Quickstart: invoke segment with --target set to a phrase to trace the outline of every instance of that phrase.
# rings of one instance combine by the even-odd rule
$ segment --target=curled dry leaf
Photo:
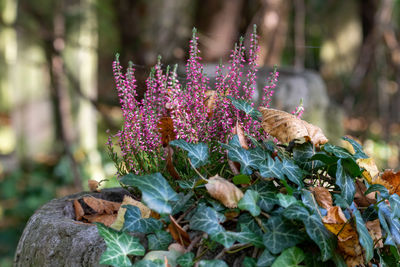
[[[313,144],[317,146],[322,145],[328,142],[328,140],[320,128],[300,119],[293,115],[283,111],[261,107],[260,110],[263,118],[262,125],[263,128],[267,133],[276,138],[283,143],[288,143],[293,140],[305,137],[310,139]]]
[[[363,173],[362,173],[364,177],[370,184],[374,183],[374,180],[378,177],[379,173],[378,167],[377,166],[373,158],[368,158],[366,159],[357,159],[356,161],[359,166],[360,167],[364,169]]]
[[[141,202],[135,200],[129,196],[125,195],[121,204],[121,206],[118,211],[117,217],[116,219],[111,226],[113,228],[117,230],[121,230],[123,226],[124,222],[124,217],[126,212],[126,208],[121,207],[127,205],[132,205],[138,207],[140,210],[142,219],[143,218],[149,218],[151,214],[151,210]]]
[[[109,227],[113,224],[117,217],[117,214],[94,214],[92,215],[84,215],[83,218],[87,220],[87,221],[91,223],[98,222],[102,223],[107,226]]]
[[[366,226],[374,242],[375,246],[375,248],[382,248],[383,246],[382,236],[382,232],[379,219],[377,219],[375,220],[366,222]]]
[[[169,215],[171,222],[168,226],[168,229],[171,235],[175,241],[184,246],[187,246],[191,243],[190,238],[188,234],[176,221],[173,216]]]
[[[176,135],[174,131],[173,123],[172,118],[168,117],[161,117],[158,124],[159,132],[161,135],[161,139],[163,146],[167,146],[169,143],[171,141],[176,139]]]
[[[318,204],[323,208],[327,210],[333,206],[333,202],[332,197],[329,191],[329,190],[324,187],[318,186],[319,187],[314,187],[309,189],[314,193],[314,196]]]
[[[243,127],[240,125],[238,121],[237,121],[233,131],[233,133],[238,135],[239,142],[242,148],[246,149],[247,150],[249,148],[244,131],[243,132]]]
[[[396,172],[393,172],[395,171],[388,169],[390,170],[385,170],[382,175],[375,179],[372,183],[375,184],[380,184],[384,186],[388,189],[390,194],[396,194],[400,195],[400,171]]]
[[[114,202],[96,198],[94,197],[83,197],[83,201],[92,209],[97,213],[100,214],[112,214],[117,212],[120,207],[121,203]]]
[[[90,191],[95,192],[99,192],[98,188],[99,186],[99,182],[95,180],[91,179],[89,179],[88,182],[88,186]]]
[[[85,214],[83,209],[81,205],[77,199],[76,198],[73,202],[73,204],[75,212],[75,219],[79,221],[80,219],[81,221],[84,215]]]
[[[229,208],[236,208],[239,201],[243,196],[243,192],[232,183],[225,179],[217,175],[209,178],[208,182],[205,186],[209,193],[212,197],[218,200],[225,206]]]
[[[354,197],[354,201],[357,205],[359,207],[367,207],[371,205],[372,204],[376,203],[375,192],[372,192],[367,195],[363,194],[367,191],[367,189],[365,185],[361,180],[357,179],[355,183],[356,187],[356,192]]]

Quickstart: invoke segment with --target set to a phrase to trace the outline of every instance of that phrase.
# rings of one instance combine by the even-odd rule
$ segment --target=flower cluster
[[[249,102],[253,106],[253,98],[256,82],[258,45],[255,27],[250,40],[250,46],[246,58],[246,51],[242,37],[232,52],[227,69],[221,64],[216,68],[216,81],[214,90],[210,89],[209,80],[204,73],[195,28],[191,42],[189,56],[186,66],[186,80],[182,84],[177,78],[177,65],[171,72],[169,66],[164,73],[159,59],[146,82],[147,91],[141,101],[137,101],[136,84],[132,63],[124,75],[117,56],[113,64],[114,75],[124,119],[123,128],[116,135],[119,139],[119,145],[126,172],[138,172],[143,170],[146,162],[154,158],[160,158],[162,147],[168,144],[168,141],[175,138],[184,140],[192,143],[205,142],[210,144],[218,142],[226,142],[236,125],[240,126],[248,136],[260,139],[260,122],[233,106],[228,96]],[[267,81],[262,98],[262,105],[268,107],[275,88],[279,73],[275,70]],[[114,146],[109,140],[109,147]],[[145,159],[143,163],[143,154]]]

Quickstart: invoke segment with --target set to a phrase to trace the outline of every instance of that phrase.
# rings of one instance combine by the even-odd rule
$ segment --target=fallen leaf
[[[188,246],[190,243],[190,238],[188,234],[176,221],[173,216],[169,215],[171,222],[168,226],[169,231],[174,240],[178,242],[180,244],[184,246]]]
[[[101,199],[93,197],[83,197],[83,201],[92,209],[97,213],[100,214],[112,214],[117,212],[120,207],[121,203],[114,202]]]
[[[99,192],[98,188],[99,186],[99,182],[95,180],[91,179],[89,179],[88,182],[88,186],[90,191],[95,192]]]
[[[243,192],[232,183],[225,179],[217,175],[209,178],[208,182],[205,186],[209,193],[212,197],[218,200],[225,206],[229,208],[236,208],[239,201],[243,196]]]
[[[260,111],[263,117],[262,126],[265,131],[270,135],[276,138],[283,143],[288,143],[292,140],[305,137],[309,137],[312,143],[317,146],[322,145],[328,142],[328,140],[320,128],[300,119],[293,115],[289,113],[283,111],[261,107]]]
[[[83,218],[87,220],[87,221],[91,223],[98,222],[102,223],[107,226],[109,227],[113,224],[117,217],[117,214],[94,214],[92,215],[84,215]]]
[[[400,195],[400,171],[396,172],[392,170],[388,169],[383,172],[379,177],[372,181],[373,184],[380,184],[384,186],[388,189],[390,194],[395,194]]]
[[[77,199],[76,198],[73,202],[73,204],[75,212],[75,217],[77,221],[83,220],[82,219],[83,215],[85,214],[83,209],[81,205]]]
[[[377,219],[375,220],[366,222],[366,226],[374,242],[375,246],[375,248],[382,248],[383,246],[382,236],[382,232],[379,219]]]
[[[323,208],[327,210],[331,207],[333,206],[333,202],[332,197],[328,189],[324,187],[318,186],[319,187],[314,187],[309,189],[314,193],[314,196],[318,204]]]
[[[173,162],[172,157],[174,152],[172,148],[168,144],[165,148],[166,154],[167,152],[166,159],[166,167],[168,171],[174,179],[180,180],[181,178],[177,171],[176,170],[173,164]]]
[[[206,92],[205,107],[206,105],[209,111],[209,117],[211,117],[213,113],[215,108],[215,104],[217,97],[217,95],[216,90],[207,90]]]
[[[372,184],[379,174],[379,171],[377,166],[373,158],[371,158],[363,159],[361,158],[356,160],[358,166],[364,169],[363,173],[362,173],[364,177],[368,182],[368,183]]]
[[[371,205],[372,204],[376,203],[375,192],[372,192],[367,195],[364,194],[367,190],[366,186],[361,180],[357,179],[355,183],[356,188],[356,192],[354,197],[354,201],[357,205],[359,207],[367,207]]]
[[[127,209],[122,207],[122,206],[127,205],[132,205],[138,207],[140,210],[142,219],[143,218],[149,218],[151,214],[151,210],[141,202],[135,200],[129,196],[125,195],[122,202],[117,214],[117,218],[116,219],[110,227],[111,227],[116,230],[121,230],[123,226],[125,220],[124,218],[126,210]]]
[[[174,131],[173,121],[172,118],[168,117],[161,117],[158,124],[159,132],[161,135],[161,139],[163,146],[167,146],[169,143],[171,141],[176,139],[176,134]]]
[[[244,133],[243,128],[239,123],[238,120],[236,123],[235,130],[234,130],[238,136],[239,142],[241,146],[241,147],[247,150],[249,147],[247,142],[246,137]]]

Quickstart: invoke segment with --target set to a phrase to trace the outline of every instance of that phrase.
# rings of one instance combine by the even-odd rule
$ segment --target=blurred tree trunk
[[[294,0],[294,42],[295,52],[294,65],[296,69],[300,70],[304,69],[305,61],[305,18],[306,12],[304,0]]]

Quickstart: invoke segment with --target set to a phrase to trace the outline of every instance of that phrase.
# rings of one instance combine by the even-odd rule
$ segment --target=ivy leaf
[[[276,257],[276,256],[270,253],[268,249],[264,249],[263,253],[259,256],[257,263],[257,266],[271,266],[274,261],[275,261]]]
[[[387,199],[388,197],[389,199],[389,193],[388,189],[384,186],[380,184],[373,184],[372,186],[371,184],[364,194],[365,195],[367,195],[372,192],[376,191],[380,192],[382,197]]]
[[[391,195],[390,194],[389,200],[392,211],[394,216],[396,217],[400,217],[400,198],[396,193]]]
[[[353,202],[356,189],[354,183],[353,178],[347,174],[345,170],[342,165],[342,159],[339,159],[337,163],[336,178],[336,183],[341,189],[342,190],[341,195],[346,201],[350,206],[352,202]]]
[[[211,234],[211,239],[221,244],[226,248],[228,248],[232,246],[235,243],[236,239],[233,232],[223,231],[222,231],[212,235]]]
[[[337,157],[342,159],[351,158],[352,158],[352,155],[344,148],[340,147],[327,143],[323,146],[323,150],[329,153],[331,153]]]
[[[282,161],[282,172],[286,175],[289,180],[301,187],[303,187],[302,179],[303,175],[303,173],[299,166],[296,165],[293,161],[284,159]]]
[[[188,191],[190,192],[185,195],[183,193],[179,193],[178,196],[178,200],[176,201],[171,201],[172,210],[171,215],[174,215],[180,212],[184,209],[186,205],[190,200],[194,194],[194,192],[192,191]]]
[[[283,217],[275,216],[268,219],[267,226],[270,231],[263,235],[263,243],[271,252],[275,254],[279,253],[285,249],[293,246],[297,244],[303,240],[303,235],[300,234],[296,226],[295,226],[289,221],[282,218]]]
[[[360,243],[363,247],[365,251],[365,256],[366,262],[368,262],[372,259],[374,255],[374,250],[373,252],[374,247],[374,243],[362,218],[361,214],[358,209],[354,209],[353,213],[355,217],[356,222],[356,226],[357,232],[359,236],[359,241]]]
[[[129,174],[123,177],[120,181],[124,184],[130,186],[138,187],[142,194],[142,201],[151,209],[155,211],[160,214],[169,214],[172,212],[172,208],[169,202],[178,200],[178,195],[171,187],[162,175],[161,173],[156,173],[147,175],[139,176],[133,174]]]
[[[222,260],[201,260],[199,263],[199,267],[228,267],[228,265]]]
[[[326,165],[331,165],[335,163],[336,163],[337,159],[335,156],[332,156],[327,154],[323,152],[316,152],[311,158],[312,161],[319,161],[325,164]]]
[[[200,206],[202,207],[197,208],[196,212],[192,217],[190,221],[190,228],[194,230],[197,230],[205,232],[209,234],[209,235],[213,235],[218,233],[224,231],[224,229],[220,224],[221,220],[221,216],[212,208],[204,206]]]
[[[307,219],[310,215],[309,211],[304,207],[303,207],[298,204],[293,204],[289,206],[288,206],[282,213],[285,218],[293,220],[300,220],[302,221],[307,220]]]
[[[240,174],[235,176],[232,179],[233,183],[237,185],[244,184],[250,184],[251,180],[251,179],[248,175]]]
[[[140,210],[138,207],[131,205],[125,205],[124,208],[126,208],[126,212],[124,218],[125,218],[125,222],[123,227],[123,231],[124,230],[132,232],[136,232],[145,233],[145,234],[154,232],[162,228],[162,222],[153,218],[143,218],[142,219]]]
[[[245,267],[256,267],[257,265],[256,260],[254,258],[246,257],[245,257],[242,263],[242,266]]]
[[[322,161],[316,160],[312,161],[311,158],[316,154],[312,144],[308,142],[305,143],[296,145],[293,149],[293,158],[298,165],[302,168],[309,171],[313,169],[322,167],[323,165]]]
[[[226,97],[229,98],[232,102],[233,105],[238,109],[245,112],[248,115],[257,120],[258,119],[261,117],[261,114],[258,110],[251,106],[251,104],[244,100],[240,99],[236,99],[231,96]]]
[[[256,162],[253,160],[249,151],[241,147],[234,146],[230,143],[229,145],[225,144],[221,144],[228,152],[228,158],[233,161],[240,163],[241,167],[241,173],[244,174],[248,175],[252,174],[252,170],[251,168],[257,167]]]
[[[250,189],[254,190],[254,191],[258,192],[259,196],[259,200],[258,200],[257,204],[263,211],[268,212],[273,209],[274,205],[278,204],[278,199],[277,201],[276,194],[277,190],[275,186],[274,186],[272,182],[265,181],[261,181],[251,186]]]
[[[305,255],[303,251],[300,248],[296,247],[292,247],[283,251],[281,255],[276,259],[272,265],[272,267],[279,267],[283,266],[288,267],[296,267],[301,266],[300,263],[305,259]]]
[[[157,230],[156,229],[155,234],[151,234],[147,236],[148,240],[149,251],[150,250],[167,250],[169,245],[172,243],[173,239],[170,233],[167,232],[162,230]]]
[[[193,189],[200,184],[198,184],[200,178],[196,177],[198,178],[194,178],[182,180],[177,181],[177,182],[182,189]]]
[[[165,263],[163,261],[159,260],[154,260],[156,261],[142,259],[134,264],[133,267],[164,267],[165,265]]]
[[[266,163],[265,162],[258,165],[258,168],[260,171],[261,176],[269,178],[269,177],[273,178],[284,179],[284,175],[282,171],[282,163],[278,160],[280,159],[272,159],[272,157],[268,155]]]
[[[269,153],[263,149],[259,147],[257,147],[253,149],[249,149],[251,157],[254,162],[254,163],[256,166],[265,162],[269,155]]]
[[[264,247],[263,241],[261,235],[259,235],[251,231],[248,226],[244,224],[240,224],[241,231],[239,232],[233,232],[233,234],[236,239],[239,243],[247,244],[248,243],[252,244],[257,247],[261,248]]]
[[[322,260],[325,261],[331,258],[334,252],[335,248],[334,236],[329,232],[323,224],[320,219],[317,215],[311,215],[305,220],[303,220],[304,226],[305,224],[306,231],[310,238],[317,244],[321,251]]]
[[[250,231],[257,234],[258,235],[262,236],[263,232],[261,228],[257,223],[253,217],[248,213],[242,213],[239,217],[237,222],[238,226],[242,227],[244,226],[248,228],[249,230]],[[261,218],[261,222],[263,223],[264,222],[263,219],[265,218]],[[266,227],[266,221],[265,223],[265,229]],[[238,232],[241,229],[237,229]]]
[[[353,156],[357,159],[362,158],[366,159],[369,157],[363,151],[362,146],[356,141],[355,140],[345,136],[346,137],[342,137],[342,139],[349,142],[352,146],[355,152],[355,154]]]
[[[145,252],[144,247],[140,243],[139,239],[135,237],[131,236],[124,232],[120,232],[113,229],[105,226],[99,223],[95,223],[97,227],[98,232],[103,238],[107,245],[107,249],[101,256],[100,260],[100,264],[110,265],[117,266],[132,266],[131,262],[127,256],[128,255],[143,256]]]
[[[253,216],[258,216],[260,213],[261,212],[260,207],[258,207],[257,203],[259,196],[258,192],[250,189],[248,189],[245,193],[243,197],[238,203],[238,208],[242,210],[246,210],[250,212],[252,215]]]
[[[196,144],[188,143],[184,140],[182,139],[178,139],[180,140],[174,140],[168,143],[171,145],[179,147],[187,151],[188,151],[188,156],[190,159],[194,167],[197,168],[205,165],[210,162],[208,160],[209,155],[208,148],[207,144],[201,142]]]
[[[348,158],[346,159],[342,159],[342,164],[343,166],[350,176],[355,177],[361,177],[363,173],[361,169],[357,163],[353,158]]]
[[[286,208],[293,204],[297,202],[297,199],[293,196],[279,193],[278,192],[277,197],[279,201],[280,206]]]
[[[194,265],[194,261],[195,254],[191,252],[188,252],[177,258],[177,264],[182,267],[192,267]]]
[[[312,193],[308,190],[302,189],[301,194],[302,203],[308,208],[312,211],[313,214],[318,214],[318,205]]]

